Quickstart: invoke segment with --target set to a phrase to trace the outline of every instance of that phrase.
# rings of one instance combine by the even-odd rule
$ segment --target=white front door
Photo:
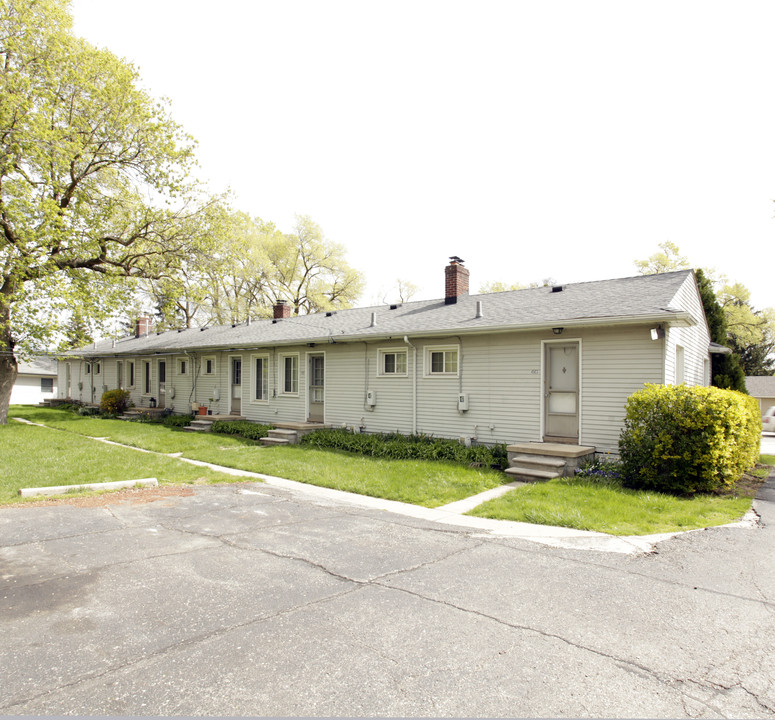
[[[158,398],[157,407],[162,408],[166,408],[166,361],[162,360],[158,360]]]
[[[309,407],[308,418],[309,422],[324,422],[325,412],[324,402],[325,392],[324,388],[325,380],[325,357],[321,354],[309,355]]]
[[[556,442],[577,443],[579,438],[579,342],[568,342],[566,343],[546,343],[544,364],[544,442]]]
[[[241,379],[241,358],[233,357],[231,363],[231,398],[230,413],[238,416],[241,412],[241,398],[242,394]]]

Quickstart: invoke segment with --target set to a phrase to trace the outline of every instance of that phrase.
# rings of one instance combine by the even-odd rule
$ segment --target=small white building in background
[[[27,362],[19,362],[17,378],[12,389],[10,404],[38,405],[47,399],[55,398],[57,394],[57,359],[48,357],[39,357]]]
[[[775,406],[775,376],[746,376],[745,381],[748,392],[752,397],[756,398],[759,403],[762,417],[769,407]]]

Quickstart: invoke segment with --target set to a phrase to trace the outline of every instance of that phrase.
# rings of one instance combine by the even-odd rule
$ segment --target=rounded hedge
[[[100,407],[100,412],[110,415],[118,415],[124,412],[130,406],[130,392],[120,389],[114,389],[104,392],[101,398]]]
[[[627,399],[624,428],[620,434],[619,447],[625,484],[630,487],[684,494],[715,491],[730,487],[759,460],[761,421],[757,400],[743,393],[711,387],[701,387],[647,385]]]

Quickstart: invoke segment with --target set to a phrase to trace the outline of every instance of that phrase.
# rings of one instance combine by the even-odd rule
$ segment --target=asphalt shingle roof
[[[746,376],[745,381],[748,392],[752,397],[769,398],[775,397],[775,376]]]
[[[352,309],[294,317],[278,321],[262,320],[236,326],[217,326],[204,329],[195,328],[127,338],[115,342],[108,340],[75,351],[79,356],[132,355],[202,349],[268,347],[287,344],[358,339],[449,334],[571,325],[601,324],[619,319],[653,318],[660,315],[666,320],[680,311],[670,304],[691,272],[685,271],[564,285],[561,292],[553,292],[551,286],[460,297],[455,304],[446,305],[444,299],[408,302],[392,309],[387,305]],[[476,318],[478,300],[482,305],[482,317]],[[372,326],[372,314],[376,314],[376,324]]]
[[[32,375],[57,376],[57,362],[55,358],[40,356],[25,362],[23,361],[18,363],[18,374]]]

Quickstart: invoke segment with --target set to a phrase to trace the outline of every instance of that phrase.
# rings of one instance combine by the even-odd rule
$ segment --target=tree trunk
[[[10,329],[10,308],[0,302],[0,425],[7,425],[8,411],[12,389],[18,373],[18,365],[13,352],[14,346]]]

